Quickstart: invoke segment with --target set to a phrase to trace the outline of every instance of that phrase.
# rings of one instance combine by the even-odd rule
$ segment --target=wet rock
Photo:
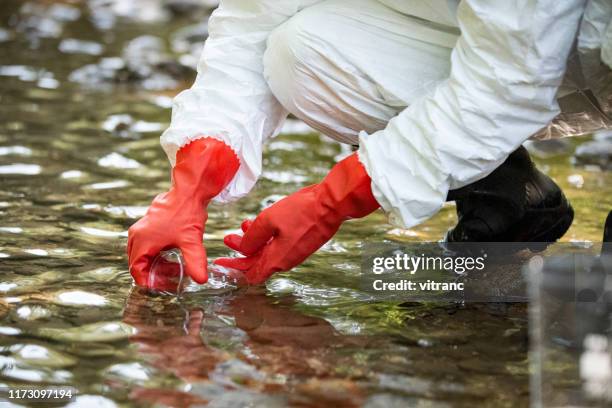
[[[112,267],[103,267],[81,273],[79,277],[84,280],[96,282],[109,282],[113,281],[123,274],[122,270]]]
[[[124,61],[120,58],[116,57],[110,58],[103,58],[96,64],[90,64],[82,67],[72,72],[68,77],[69,81],[77,83],[87,87],[96,88],[117,82],[121,82],[122,77],[122,73],[125,67]]]
[[[33,321],[46,319],[51,316],[51,311],[43,306],[37,305],[26,305],[20,307],[16,310],[16,314],[20,319],[28,321]]]
[[[96,42],[79,40],[77,39],[72,39],[68,38],[61,41],[58,47],[62,53],[71,54],[76,54],[99,55],[104,51],[104,46],[101,44]]]
[[[107,30],[113,28],[119,19],[123,19],[138,23],[161,23],[169,20],[170,14],[163,4],[163,0],[132,0],[128,1],[122,0],[89,0],[88,5],[92,22],[100,29]]]
[[[135,160],[131,159],[120,154],[115,152],[113,152],[97,160],[98,165],[102,167],[122,169],[136,169],[142,166],[141,164]]]
[[[107,300],[103,296],[93,293],[83,291],[79,290],[74,290],[70,291],[65,291],[58,293],[55,297],[54,301],[60,305],[75,306],[103,306],[107,304]]]
[[[98,190],[103,190],[124,188],[129,186],[131,184],[127,181],[122,179],[105,182],[102,182],[90,184],[84,187],[85,189]],[[121,236],[121,233],[110,232],[106,233],[102,230],[95,229],[89,228],[81,228],[81,230],[87,234],[97,236],[103,236],[112,237]]]
[[[208,25],[206,21],[204,22],[188,26],[178,30],[173,35],[171,41],[171,46],[173,51],[180,54],[184,54],[186,53],[196,58],[198,58],[202,51],[204,43],[208,36]]]
[[[159,38],[151,35],[144,35],[132,39],[125,47],[121,56],[125,62],[128,69],[135,75],[143,78],[149,76],[153,67],[161,63],[166,60],[165,49],[163,41]]]
[[[52,77],[47,76],[40,78],[37,83],[38,88],[49,89],[56,89],[60,86],[60,82],[54,78]]]
[[[46,74],[46,71],[37,69],[32,67],[20,65],[6,65],[0,67],[0,76],[13,77],[17,78],[22,81],[27,82],[32,82],[37,80]]]
[[[39,39],[44,38],[57,38],[62,34],[64,25],[67,22],[74,21],[80,18],[80,12],[78,8],[64,4],[59,3],[48,5],[41,3],[25,3],[20,9],[16,25],[16,31],[24,34],[31,42],[35,42]]]
[[[78,20],[80,18],[81,14],[80,10],[76,7],[67,4],[57,3],[53,3],[46,11],[46,15],[56,21],[65,22],[70,22]]]
[[[173,105],[173,98],[167,96],[161,95],[154,95],[149,98],[149,102],[163,109],[171,109]]]
[[[111,115],[103,122],[102,127],[104,130],[117,136],[124,138],[137,138],[142,133],[160,132],[163,128],[163,125],[155,122],[136,121],[131,115],[125,114],[119,114],[115,115]]]
[[[125,47],[120,58],[102,58],[99,63],[87,65],[72,72],[69,77],[70,81],[79,83],[84,86],[98,88],[105,85],[120,84],[136,85],[148,90],[164,90],[177,88],[180,82],[194,78],[195,69],[185,66],[166,53],[163,41],[156,36],[144,35],[131,40]]]
[[[574,160],[577,165],[594,165],[599,167],[604,170],[612,170],[612,138],[608,138],[607,136],[603,136],[598,139],[583,143],[576,150],[574,156]]]
[[[10,350],[13,354],[16,360],[28,365],[29,366],[56,368],[63,368],[73,366],[77,363],[76,359],[68,355],[40,345],[32,344],[17,344],[10,347]]]
[[[39,383],[62,384],[69,382],[72,378],[72,374],[68,371],[42,367],[35,369],[13,357],[9,357],[0,355],[0,364],[3,368],[2,373],[3,377],[14,380],[26,381],[28,383]]]
[[[76,356],[88,358],[95,357],[108,357],[115,356],[119,352],[111,344],[99,343],[88,343],[86,348],[80,344],[76,343],[69,346],[67,349],[71,354]]]
[[[62,279],[62,274],[54,271],[48,271],[36,275],[20,277],[12,281],[0,281],[0,293],[9,293],[13,295],[34,292],[39,288],[58,281]],[[29,255],[33,257],[37,255]]]
[[[170,76],[166,74],[161,73],[157,73],[139,83],[141,87],[147,90],[153,91],[157,91],[171,89],[175,89],[179,86],[179,82],[174,79]]]
[[[176,87],[176,81],[191,78],[195,73],[195,66],[191,68],[183,65],[165,52],[165,47],[163,41],[157,37],[145,35],[136,38],[130,41],[125,48],[122,56],[129,72],[129,78],[143,81],[143,87],[153,90],[160,89],[167,89]]]
[[[559,155],[567,154],[570,150],[572,146],[569,140],[565,139],[551,139],[547,140],[532,140],[525,142],[524,146],[528,151],[532,155],[539,158],[546,158]]]
[[[131,115],[125,114],[110,115],[102,124],[102,128],[106,131],[122,137],[126,137],[128,133],[127,131],[132,125],[134,121]]]
[[[203,13],[217,6],[219,2],[216,0],[165,0],[165,6],[173,15],[178,16],[192,16]]]
[[[138,363],[125,363],[121,364],[116,364],[110,367],[106,370],[107,376],[115,377],[119,378],[123,381],[127,380],[131,382],[138,383],[142,383],[148,380],[150,376],[147,368],[145,368],[142,364]]]
[[[9,31],[2,28],[0,28],[0,42],[4,42],[9,41],[12,37],[11,33]]]

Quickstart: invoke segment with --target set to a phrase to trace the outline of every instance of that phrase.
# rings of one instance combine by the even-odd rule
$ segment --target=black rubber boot
[[[573,209],[558,185],[549,177],[538,170],[533,163],[526,149],[522,146],[507,158],[505,162],[487,177],[462,188],[450,191],[447,200],[456,202],[458,224],[447,232],[446,242],[536,242],[551,243],[562,237],[572,224],[574,214]]]

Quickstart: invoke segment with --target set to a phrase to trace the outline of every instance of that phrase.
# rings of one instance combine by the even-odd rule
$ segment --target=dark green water
[[[14,27],[17,11],[25,2],[5,1],[0,6],[0,26],[10,34],[0,45],[0,389],[28,384],[74,386],[78,391],[77,406],[123,406],[161,404],[180,406],[210,402],[211,406],[317,406],[421,407],[472,406],[511,407],[526,406],[528,400],[527,317],[524,304],[499,309],[486,306],[414,305],[374,302],[356,289],[363,240],[438,240],[456,219],[451,205],[426,224],[406,232],[387,225],[383,213],[346,223],[335,238],[299,268],[271,279],[266,286],[213,296],[191,292],[180,301],[170,297],[152,296],[132,287],[125,256],[127,229],[144,211],[153,196],[169,187],[168,163],[157,141],[170,116],[167,99],[179,90],[156,92],[123,85],[100,90],[86,89],[67,80],[70,72],[100,57],[58,52],[59,37],[34,41]],[[233,205],[212,208],[205,237],[210,258],[228,255],[221,237],[237,228],[242,219],[256,215],[269,200],[321,179],[343,149],[338,144],[316,133],[284,134],[267,145],[264,174],[251,196]],[[571,166],[570,151],[538,163],[563,186],[576,211],[576,222],[563,240],[600,240],[602,221],[612,205],[612,174]],[[163,25],[120,22],[110,34],[100,32],[84,17],[65,24],[62,36],[104,43],[103,57],[117,55],[126,41],[141,34],[166,35],[185,22],[179,19]],[[133,132],[111,132],[104,129],[110,116],[125,113],[140,123]]]

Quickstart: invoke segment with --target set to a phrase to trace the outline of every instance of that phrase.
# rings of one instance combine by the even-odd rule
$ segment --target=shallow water
[[[83,16],[65,24],[62,35],[103,45],[65,43],[60,48],[61,38],[37,38],[16,28],[23,17],[16,12],[24,2],[6,1],[0,7],[0,219],[0,386],[16,387],[24,383],[69,385],[78,389],[77,405],[146,405],[154,400],[174,407],[209,402],[213,406],[240,406],[249,401],[255,406],[311,405],[424,406],[526,406],[528,399],[526,306],[419,305],[373,302],[357,287],[362,242],[436,240],[455,222],[454,207],[449,204],[434,219],[412,230],[399,230],[387,224],[382,213],[346,223],[335,238],[299,268],[271,279],[266,285],[213,296],[191,292],[179,300],[166,296],[154,296],[132,287],[125,256],[126,230],[143,213],[153,196],[169,187],[168,164],[157,139],[169,119],[168,100],[178,89],[162,92],[122,85],[95,91],[67,81],[71,72],[104,56],[116,56],[127,39],[143,34],[164,35],[186,23],[179,19],[163,25],[119,22],[112,33],[99,31]],[[205,238],[210,259],[228,254],[221,237],[237,229],[242,219],[256,215],[270,201],[322,178],[337,157],[349,151],[319,134],[305,131],[299,122],[291,122],[285,133],[267,145],[264,175],[251,196],[233,205],[211,209]],[[571,166],[570,152],[537,162],[563,186],[575,209],[577,218],[564,240],[601,240],[603,221],[612,204],[612,173]],[[116,127],[130,118],[115,115],[130,115],[132,124]],[[68,54],[76,47],[83,51]]]

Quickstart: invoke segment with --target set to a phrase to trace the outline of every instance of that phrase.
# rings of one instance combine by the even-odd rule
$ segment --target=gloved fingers
[[[129,269],[132,276],[137,285],[143,287],[148,287],[148,277],[152,258],[146,255],[142,255],[137,257],[131,254],[130,258]]]
[[[202,243],[196,240],[192,240],[181,244],[179,247],[182,253],[185,264],[185,270],[188,276],[190,276],[193,280],[199,284],[203,284],[207,282],[208,278],[207,269],[207,256],[206,251]]]
[[[214,264],[228,268],[237,270],[242,271],[246,271],[250,269],[257,261],[259,259],[259,255],[254,255],[256,256],[245,257],[231,258],[227,257],[214,260]]]
[[[250,227],[253,223],[253,220],[249,219],[245,219],[242,223],[241,226],[241,230],[242,228],[243,233],[247,233],[246,232]]]
[[[259,259],[246,271],[246,277],[249,284],[259,284],[264,282],[272,275],[277,272],[287,271],[300,264],[319,249],[327,241],[318,239],[308,242],[296,241],[295,237],[287,237],[275,236],[269,243],[260,253]]]
[[[240,248],[243,237],[237,234],[229,234],[224,237],[224,244],[231,249],[235,251],[240,251]]]
[[[154,244],[138,235],[133,233],[129,242],[128,256],[130,272],[138,286],[148,287],[148,277],[152,261],[162,248],[159,244]]]
[[[249,258],[257,258],[252,262],[250,262],[249,268],[245,270],[245,276],[248,283],[253,285],[257,285],[265,282],[273,273],[290,269],[291,266],[284,268],[282,267],[288,254],[287,250],[293,248],[287,248],[289,241],[275,237],[256,255]],[[249,257],[240,259],[248,259]]]
[[[271,221],[269,214],[265,209],[248,227],[242,238],[239,251],[245,255],[253,255],[266,245],[271,238],[275,235],[276,229]]]
[[[243,237],[242,235],[234,234],[229,234],[224,237],[224,244],[231,249],[235,251],[241,252],[241,244]],[[245,219],[241,225],[241,229],[244,234],[247,231],[253,223],[253,220]]]

